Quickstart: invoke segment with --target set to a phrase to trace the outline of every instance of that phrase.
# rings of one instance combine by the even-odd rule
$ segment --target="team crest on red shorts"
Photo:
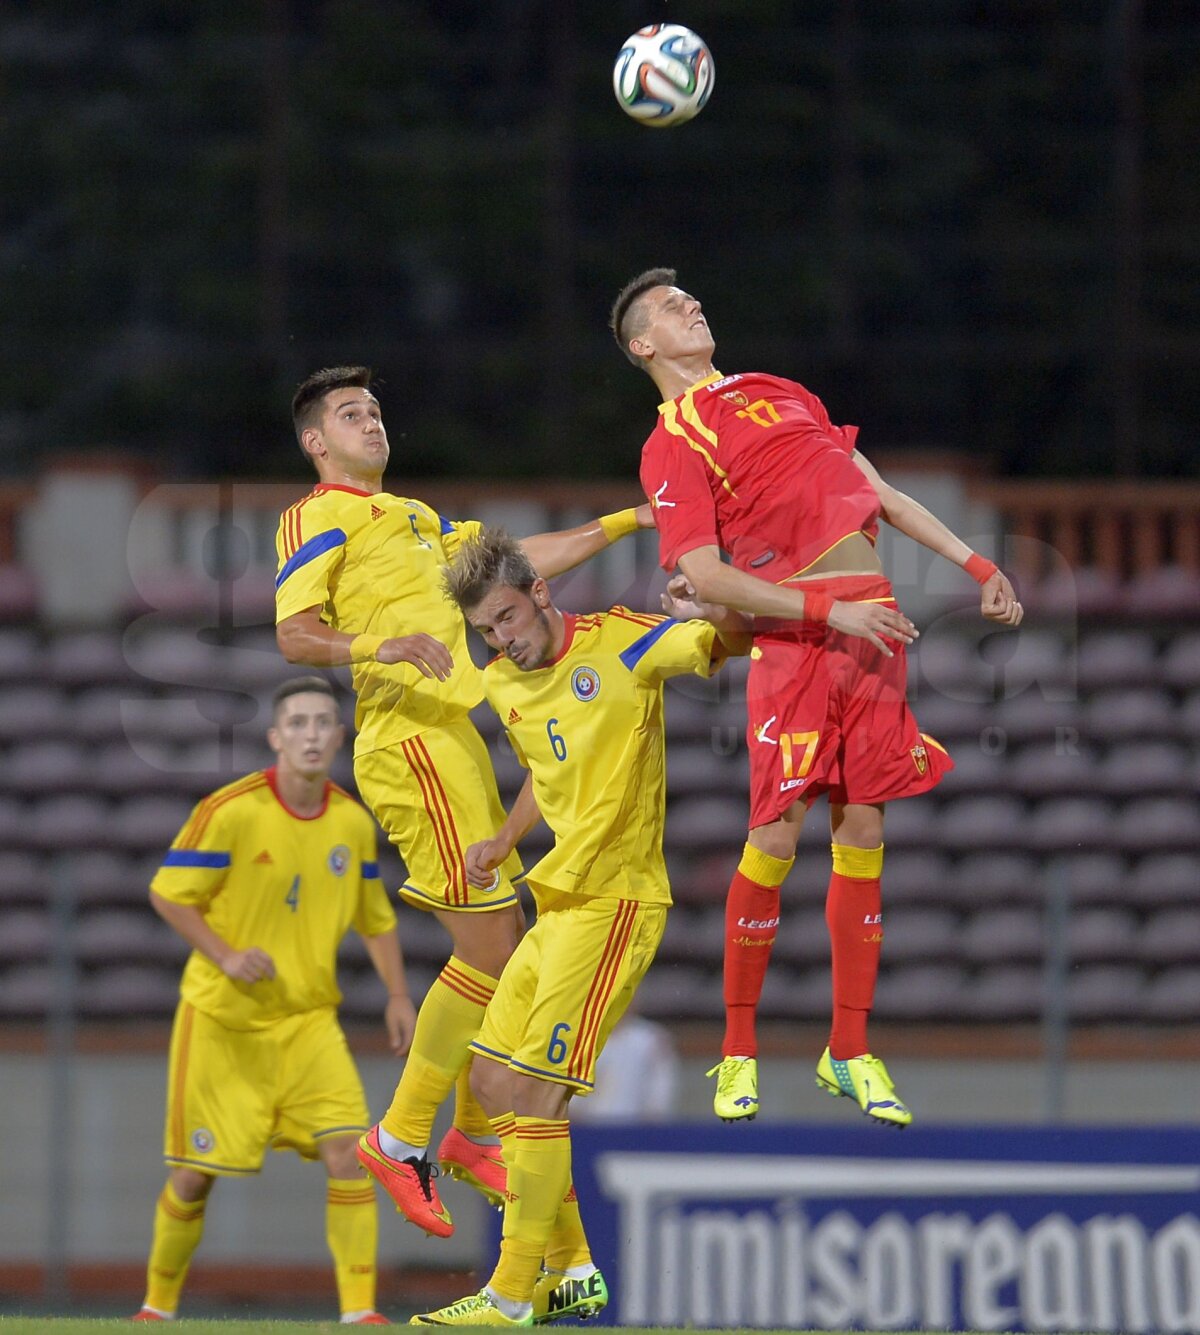
[[[926,747],[922,744],[918,744],[910,749],[910,754],[917,771],[920,776],[924,776],[928,767],[928,757]]]

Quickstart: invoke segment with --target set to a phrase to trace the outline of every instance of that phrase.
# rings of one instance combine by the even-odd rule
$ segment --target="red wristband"
[[[822,623],[827,622],[830,610],[835,600],[824,594],[815,592],[805,592],[804,615],[804,620]]]
[[[976,553],[972,553],[964,565],[964,569],[975,581],[981,585],[985,584],[999,569],[995,563]]]

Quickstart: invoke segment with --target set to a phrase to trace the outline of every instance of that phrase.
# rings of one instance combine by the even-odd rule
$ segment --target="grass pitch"
[[[182,1319],[167,1328],[172,1330],[182,1327],[185,1335],[296,1335],[296,1331],[319,1332],[323,1335],[346,1335],[345,1328],[332,1321],[315,1322],[280,1320],[244,1320]],[[0,1335],[113,1335],[122,1330],[129,1331],[129,1318],[71,1318],[0,1316]],[[607,1335],[698,1335],[694,1329],[656,1327],[652,1328],[612,1327],[594,1323],[563,1322],[562,1329],[574,1329],[586,1323],[586,1329]],[[749,1335],[745,1330],[706,1330],[705,1335]],[[756,1331],[753,1335],[806,1335],[805,1331]],[[886,1335],[945,1335],[944,1332],[892,1332]],[[884,1335],[880,1332],[854,1332],[853,1335]],[[807,1335],[833,1335],[828,1330]]]

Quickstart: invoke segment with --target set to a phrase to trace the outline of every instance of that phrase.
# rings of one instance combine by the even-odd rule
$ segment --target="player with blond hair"
[[[447,518],[420,501],[384,491],[382,478],[391,452],[380,405],[365,367],[337,367],[315,372],[296,390],[291,411],[299,446],[321,479],[311,493],[283,512],[277,536],[276,620],[278,644],[287,661],[318,666],[349,666],[357,699],[355,777],[360,793],[402,856],[408,873],[399,892],[407,902],[432,913],[451,935],[452,955],[423,1000],[410,1053],[390,1107],[361,1147],[360,1160],[408,1218],[430,1233],[446,1237],[454,1227],[437,1189],[428,1152],[435,1112],[456,1085],[454,1123],[436,1152],[443,1169],[471,1183],[496,1203],[504,1198],[504,1169],[497,1139],[468,1089],[469,1048],[502,970],[524,927],[513,878],[519,869],[516,857],[507,860],[490,887],[474,887],[467,878],[465,849],[494,830],[504,817],[487,751],[467,712],[482,698],[481,679],[468,654],[462,618],[441,593],[441,570],[480,525]],[[574,529],[524,539],[524,550],[546,578],[566,571],[638,527],[652,525],[648,507],[612,515]]]
[[[537,820],[544,818],[554,834],[554,846],[526,875],[539,915],[507,964],[474,1042],[473,1085],[503,1144],[509,1183],[498,1264],[481,1292],[412,1319],[416,1324],[518,1326],[596,1314],[608,1300],[604,1281],[592,1260],[571,1178],[570,1099],[593,1089],[597,1058],[655,955],[671,900],[662,848],[665,807],[664,680],[680,674],[710,675],[729,648],[743,652],[750,646],[743,617],[712,608],[714,623],[637,613],[621,606],[588,616],[559,611],[521,547],[501,531],[489,530],[462,544],[445,577],[450,596],[497,655],[484,671],[484,692],[529,774],[507,820],[466,854],[471,880],[484,885]],[[709,610],[676,602],[672,609],[689,616]]]

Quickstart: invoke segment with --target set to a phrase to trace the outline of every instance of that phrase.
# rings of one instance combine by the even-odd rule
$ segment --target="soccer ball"
[[[704,107],[711,93],[715,77],[712,57],[703,40],[691,30],[678,24],[653,24],[640,29],[628,38],[617,57],[613,72],[614,92],[621,107],[627,114],[647,126],[660,127],[675,125],[691,119]]]

